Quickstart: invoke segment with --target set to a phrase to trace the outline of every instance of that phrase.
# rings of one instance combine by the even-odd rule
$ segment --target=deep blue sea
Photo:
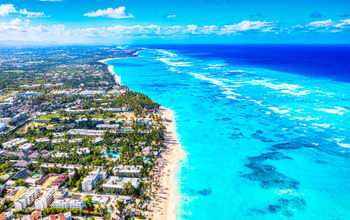
[[[179,193],[182,195],[177,207],[178,219],[346,219],[350,218],[350,46],[292,45],[160,45],[148,46],[139,53],[140,57],[112,60],[107,63],[113,65],[123,84],[134,90],[145,94],[162,105],[175,111],[179,139],[188,157],[182,161],[178,177]]]

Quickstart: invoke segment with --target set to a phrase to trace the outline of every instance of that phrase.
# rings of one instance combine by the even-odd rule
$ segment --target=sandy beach
[[[157,220],[169,220],[176,219],[176,207],[179,197],[177,181],[177,172],[179,168],[179,161],[186,156],[178,140],[176,130],[175,117],[172,111],[168,108],[160,107],[160,113],[163,119],[168,119],[169,121],[163,123],[166,129],[165,136],[165,142],[166,148],[158,162],[158,164],[155,168],[154,177],[153,181],[159,182],[159,187],[152,198],[149,208],[150,212],[145,213],[146,216],[152,219]],[[114,76],[117,83],[121,85],[121,81],[120,77],[116,75],[114,71],[113,66],[107,64],[109,72]],[[99,62],[106,64],[106,61],[119,58],[109,58],[111,59],[100,60]]]
[[[169,220],[176,219],[176,207],[179,197],[177,181],[177,172],[179,168],[179,161],[186,156],[178,140],[176,131],[175,118],[173,112],[169,109],[162,107],[160,109],[163,118],[171,121],[169,122],[164,122],[164,126],[166,127],[165,143],[167,147],[158,165],[159,173],[159,180],[160,186],[156,193],[154,198],[151,203],[152,212],[151,219],[161,220],[165,219]]]
[[[107,65],[108,65],[108,71],[112,74],[112,77],[113,75],[116,82],[117,83],[122,86],[121,81],[120,77],[116,74],[115,73],[112,65],[109,65],[106,63],[106,61],[116,59],[120,59],[118,58],[110,58],[108,59],[100,60],[97,62],[103,63]]]

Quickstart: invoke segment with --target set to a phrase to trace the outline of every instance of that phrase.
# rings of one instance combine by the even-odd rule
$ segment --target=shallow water
[[[171,109],[175,112],[179,138],[187,154],[187,159],[182,162],[178,180],[181,196],[178,206],[177,214],[180,219],[348,219],[350,215],[350,165],[349,161],[350,151],[350,83],[332,80],[324,75],[288,73],[264,66],[237,62],[211,54],[206,56],[205,48],[199,53],[190,53],[188,48],[174,47],[170,49],[145,49],[139,53],[140,57],[112,60],[106,63],[113,65],[123,84],[134,90],[145,94],[162,105]],[[305,72],[310,71],[310,64]]]

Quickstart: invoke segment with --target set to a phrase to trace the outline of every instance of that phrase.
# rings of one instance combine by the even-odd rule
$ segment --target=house
[[[31,171],[25,170],[27,169],[23,169],[19,171],[12,177],[12,180],[26,179],[31,175]]]
[[[24,168],[29,165],[33,163],[31,161],[21,160],[14,164],[15,167],[20,168]]]
[[[32,220],[41,219],[42,215],[41,216],[41,211],[37,211],[35,212],[30,216],[30,220]]]
[[[10,212],[4,212],[0,214],[0,220],[4,220],[13,219],[14,217],[14,215],[12,211]]]
[[[28,158],[31,160],[36,160],[39,156],[39,152],[37,151],[33,151],[32,153],[28,155]]]

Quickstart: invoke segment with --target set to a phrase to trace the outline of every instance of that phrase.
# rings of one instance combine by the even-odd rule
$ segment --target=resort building
[[[105,180],[107,177],[107,171],[103,170],[93,170],[95,171],[91,171],[88,176],[84,178],[84,179],[82,182],[82,191],[85,192],[91,192],[94,187],[97,181],[101,180]]]
[[[127,112],[129,109],[127,107],[123,107],[121,108],[109,108],[103,109],[103,111],[115,113],[120,112]]]
[[[14,139],[10,141],[3,143],[2,144],[3,147],[5,148],[9,148],[17,146],[21,144],[23,144],[29,141],[25,138],[17,138],[15,139]]]
[[[81,210],[84,209],[85,205],[85,203],[84,199],[80,198],[76,198],[74,197],[72,198],[67,198],[59,199],[55,200],[52,204],[52,207],[57,208],[77,209]]]
[[[129,183],[135,188],[137,188],[139,184],[139,179],[137,178],[122,177],[114,176],[110,176],[107,180],[102,186],[104,190],[118,190],[118,191],[122,190],[125,184]]]
[[[40,191],[40,187],[32,187],[24,193],[21,197],[14,202],[15,208],[17,210],[25,210],[30,204],[34,203],[35,199],[36,199],[39,197]]]
[[[98,137],[93,140],[92,141],[93,144],[101,144],[103,142],[103,138],[99,137]]]
[[[86,129],[72,129],[67,132],[68,135],[73,135],[90,136],[102,136],[105,132],[104,130],[100,130]]]
[[[66,188],[61,188],[55,193],[54,198],[55,200],[60,199],[68,198],[69,192],[70,191]]]
[[[25,151],[26,152],[30,152],[28,151],[32,150],[32,148],[34,144],[30,143],[26,143],[22,145],[18,148],[21,150]]]
[[[35,201],[35,209],[38,210],[42,210],[50,206],[54,199],[54,195],[57,190],[56,188],[49,188],[39,199]]]
[[[96,128],[101,129],[116,129],[120,127],[120,124],[98,124],[96,127]]]
[[[139,177],[140,173],[142,169],[142,165],[133,166],[127,165],[121,165],[114,167],[113,170],[114,175],[121,176],[135,177]]]
[[[37,143],[50,143],[50,139],[48,138],[39,138],[35,140]]]

